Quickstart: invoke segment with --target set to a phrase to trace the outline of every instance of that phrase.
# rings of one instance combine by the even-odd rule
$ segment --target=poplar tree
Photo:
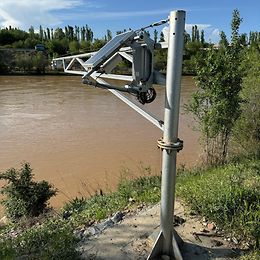
[[[196,82],[198,89],[194,94],[191,102],[188,108],[195,116],[202,134],[202,142],[206,158],[206,163],[210,165],[224,164],[227,157],[229,143],[233,128],[236,121],[239,117],[241,112],[240,107],[240,94],[242,82],[242,73],[240,69],[241,59],[241,52],[242,48],[240,44],[239,27],[242,20],[237,9],[234,10],[231,25],[231,45],[224,44],[218,49],[211,48],[204,53],[204,57],[200,57],[197,63],[197,71]]]

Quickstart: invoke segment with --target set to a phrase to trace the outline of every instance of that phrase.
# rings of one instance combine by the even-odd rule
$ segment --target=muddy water
[[[36,179],[44,179],[54,184],[59,190],[59,195],[51,201],[54,206],[60,206],[67,200],[76,196],[88,195],[98,189],[113,189],[119,181],[121,169],[128,169],[136,176],[140,175],[142,166],[150,165],[153,171],[160,172],[161,158],[161,153],[156,146],[156,140],[162,136],[161,131],[107,91],[88,87],[82,85],[80,77],[58,77],[54,76],[36,77],[0,77],[0,172],[12,167],[20,167],[21,162],[26,161],[31,163]],[[191,117],[183,113],[181,108],[179,137],[184,140],[184,150],[178,154],[178,163],[190,166],[196,163],[198,159],[198,133],[193,131]],[[164,88],[157,87],[158,98],[150,105],[145,105],[146,109],[151,111],[163,119]],[[186,103],[195,87],[191,77],[183,77],[182,82],[181,104]]]

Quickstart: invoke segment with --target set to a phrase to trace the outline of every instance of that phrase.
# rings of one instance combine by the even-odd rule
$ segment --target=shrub
[[[78,259],[79,254],[76,250],[77,243],[78,241],[73,234],[73,230],[69,223],[54,219],[45,222],[44,224],[32,227],[17,235],[4,234],[0,235],[0,259],[15,259],[18,257],[22,259],[62,259],[67,260],[74,259]]]
[[[8,181],[6,185],[2,187],[1,194],[5,195],[5,198],[1,202],[5,207],[6,212],[8,217],[13,220],[19,219],[24,216],[27,217],[32,217],[37,216],[43,212],[47,205],[48,200],[57,193],[57,190],[53,188],[53,186],[46,181],[35,182],[33,179],[34,175],[32,174],[32,170],[29,163],[24,163],[19,171],[13,168],[12,168],[3,173],[0,174],[0,180]]]

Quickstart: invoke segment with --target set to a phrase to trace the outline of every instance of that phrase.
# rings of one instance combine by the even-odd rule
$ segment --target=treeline
[[[13,27],[5,28],[0,30],[0,46],[6,48],[25,48],[34,49],[35,45],[40,43],[44,44],[50,56],[57,55],[61,55],[65,54],[69,52],[75,52],[80,50],[87,51],[94,48],[99,48],[106,42],[112,38],[112,34],[110,30],[107,30],[107,32],[102,39],[94,39],[94,34],[92,30],[88,25],[80,27],[76,26],[72,26],[68,25],[63,29],[59,27],[55,29],[49,28],[44,29],[41,25],[38,32],[35,31],[34,27],[30,27],[28,32],[26,32],[17,28],[11,28]]]
[[[80,53],[95,51],[99,49],[113,37],[112,32],[108,29],[102,38],[95,38],[93,30],[87,25],[81,27],[68,25],[63,29],[59,27],[55,29],[51,28],[43,28],[41,25],[37,31],[31,26],[27,32],[13,27],[0,29],[0,74],[16,71],[28,72],[33,71],[40,73],[45,72],[46,68],[50,69],[49,65],[52,58],[64,55],[70,55]],[[214,45],[206,41],[204,30],[199,30],[196,24],[192,29],[191,34],[185,33],[185,43],[183,65],[183,74],[190,75],[195,75],[196,61],[201,52]],[[240,34],[240,44],[246,46],[259,45],[260,39],[260,32],[250,32],[249,35],[245,34]],[[167,49],[155,50],[155,69],[165,72],[167,59]],[[154,30],[151,37],[156,42],[161,42],[165,41],[164,34]],[[15,50],[28,49],[33,50],[37,44],[43,44],[44,50],[32,52],[18,52]],[[228,42],[225,32],[221,32],[219,45],[224,44]],[[128,64],[123,62],[119,66],[119,70],[124,71]],[[127,30],[117,31],[116,34],[122,33]],[[5,51],[14,49],[12,51]]]
[[[104,44],[112,38],[112,34],[110,30],[108,30],[102,39],[98,39],[94,38],[94,34],[91,28],[87,25],[81,27],[68,25],[63,29],[58,27],[57,29],[49,28],[44,29],[40,25],[38,32],[31,26],[27,32],[16,28],[8,27],[0,30],[0,74],[21,72],[24,73],[43,73],[47,70],[50,70],[51,59],[54,57],[82,52],[87,52],[100,49]],[[43,48],[38,49],[34,47],[42,43]]]

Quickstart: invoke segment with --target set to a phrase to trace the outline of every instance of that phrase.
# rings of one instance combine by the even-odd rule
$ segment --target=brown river
[[[120,179],[121,172],[129,171],[129,177],[134,177],[142,174],[142,166],[150,166],[153,172],[160,173],[161,163],[161,152],[157,148],[156,141],[162,136],[162,132],[106,90],[92,88],[82,84],[79,76],[0,76],[0,172],[12,167],[20,168],[22,162],[26,161],[30,163],[37,180],[45,179],[58,188],[59,193],[51,202],[53,206],[58,207],[75,196],[87,196],[94,193],[97,189],[108,190],[113,190]],[[189,167],[195,164],[199,158],[198,132],[193,131],[193,121],[190,115],[184,113],[183,105],[187,103],[195,87],[194,80],[190,77],[183,77],[182,82],[180,122],[179,127],[179,137],[184,140],[184,148],[178,155],[178,165],[184,164]],[[163,120],[164,94],[164,87],[156,86],[157,99],[152,103],[144,107]]]

